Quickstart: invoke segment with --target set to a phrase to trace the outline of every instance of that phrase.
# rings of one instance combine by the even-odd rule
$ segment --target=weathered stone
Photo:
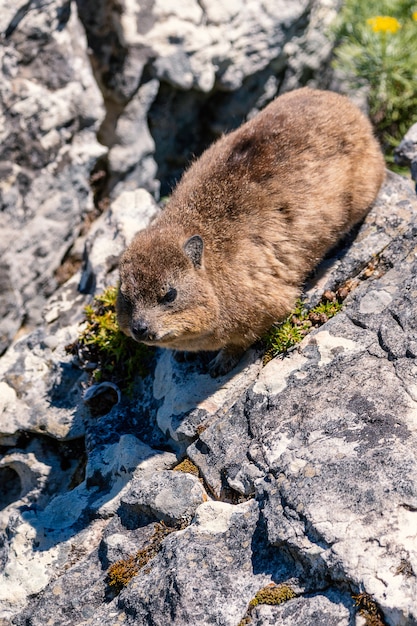
[[[210,140],[240,123],[248,114],[263,106],[280,92],[307,83],[324,85],[329,82],[328,72],[322,71],[331,55],[332,45],[329,26],[340,4],[339,0],[305,0],[296,4],[283,1],[236,0],[225,7],[218,0],[175,2],[123,0],[115,11],[113,0],[102,0],[94,5],[78,0],[77,6],[92,51],[95,75],[104,94],[107,115],[100,131],[100,140],[109,147],[111,186],[116,185],[115,190],[141,185],[154,193],[158,191],[160,180],[162,193],[166,194],[194,154],[199,154]],[[150,135],[145,127],[138,128],[138,121],[148,119]],[[151,134],[157,146],[153,152]]]
[[[124,247],[128,244],[138,229],[145,226],[158,209],[151,196],[144,189],[133,192],[126,192],[114,203],[108,212],[96,221],[86,241],[86,260],[84,269],[59,289],[50,300],[44,311],[44,317],[47,324],[13,344],[0,362],[0,438],[9,438],[21,431],[39,433],[62,439],[73,439],[84,435],[88,411],[82,400],[89,378],[87,373],[81,371],[74,362],[74,357],[66,353],[66,346],[75,341],[82,330],[83,310],[88,301],[87,297],[79,294],[78,287],[86,294],[117,284],[117,260]]]
[[[101,595],[96,598],[97,603],[101,602],[105,587],[105,575],[101,570],[95,550],[101,540],[109,522],[119,508],[121,498],[130,480],[135,476],[135,482],[173,466],[177,460],[173,454],[153,450],[131,435],[125,435],[116,443],[90,452],[85,473],[85,479],[76,487],[61,494],[52,487],[53,499],[38,500],[40,504],[48,503],[41,509],[31,508],[14,513],[2,522],[9,536],[7,540],[8,548],[3,571],[0,575],[0,618],[15,613],[17,608],[25,604],[28,596],[39,592],[59,576],[62,580],[51,585],[50,590],[53,599],[58,593],[63,595],[67,584],[66,594],[75,587],[84,591],[79,598],[70,595],[62,601],[64,605],[79,606],[82,613],[90,617],[89,600],[96,594],[95,585],[97,584]],[[38,617],[33,617],[33,624],[48,623],[41,610]],[[64,573],[71,565],[75,565],[68,576]],[[22,498],[21,503],[27,504],[30,500]],[[88,579],[84,577],[88,571]]]
[[[111,173],[110,185],[113,189],[113,196],[117,197],[119,190],[118,180],[123,177],[123,183],[119,185],[122,190],[133,190],[143,186],[156,195],[159,195],[159,185],[155,179],[157,171],[157,167],[153,157],[155,149],[154,141],[147,127],[147,113],[158,91],[159,82],[155,79],[142,85],[126,106],[115,127],[116,145],[109,150],[109,165]]]
[[[261,624],[273,620],[289,623],[294,605],[300,620],[313,622],[320,606],[326,619],[349,623],[356,610],[339,588],[368,593],[390,624],[412,624],[416,613],[414,511],[416,507],[414,441],[417,390],[415,385],[416,317],[413,294],[417,292],[415,251],[415,200],[406,181],[391,176],[352,246],[327,270],[322,285],[336,285],[361,269],[377,253],[381,263],[357,280],[340,314],[312,333],[287,356],[274,359],[263,368],[253,351],[232,374],[216,381],[207,376],[203,359],[179,363],[169,351],[160,353],[154,375],[137,385],[133,400],[122,397],[108,414],[96,419],[84,414],[87,458],[85,473],[71,491],[65,488],[52,499],[48,492],[48,464],[39,453],[24,449],[7,457],[2,466],[14,485],[16,502],[8,502],[3,521],[9,537],[0,553],[4,566],[3,616],[16,615],[15,624],[42,624],[55,619],[54,602],[86,624],[129,623],[146,620],[163,624],[169,609],[173,624],[218,622],[235,625],[244,617],[251,599],[267,584],[287,582],[297,590],[297,598],[278,608],[257,607],[252,616]],[[103,286],[113,278],[115,258],[134,233],[139,206],[152,216],[157,208],[146,192],[126,193],[97,224],[89,237],[87,283]],[[29,381],[30,372],[21,365],[29,359],[61,354],[62,338],[75,319],[69,305],[75,279],[47,311],[56,338],[39,331],[14,346],[1,361],[5,364],[4,400],[15,420],[15,393],[24,391],[28,407],[39,383]],[[181,523],[194,517],[189,528],[166,536],[159,552],[114,601],[106,583],[106,569],[115,559],[129,557],[151,540],[153,520]],[[198,467],[209,493],[228,503],[201,503],[207,495],[196,477],[171,471],[177,461],[174,453],[160,452],[137,439],[138,433],[154,446],[170,446],[189,456]],[[64,568],[65,557],[81,542],[88,542],[91,533],[93,544]],[[25,500],[22,478],[16,475],[17,463],[23,463],[29,489]],[[3,430],[8,437],[17,437],[18,429],[30,430],[29,421]],[[56,416],[44,407],[44,415],[54,415],[45,432],[57,437]],[[21,514],[15,510],[19,502],[38,506]],[[236,505],[231,503],[255,496],[256,500]],[[42,558],[33,549],[40,541]],[[91,581],[82,589],[80,579]],[[331,587],[333,596],[322,594]],[[101,608],[104,596],[110,602]]]
[[[155,517],[155,519],[173,524],[182,522],[192,518],[196,509],[200,504],[208,499],[203,487],[198,479],[190,474],[181,472],[174,472],[166,470],[152,475],[138,481],[133,480],[127,493],[122,497],[121,508],[133,513],[137,512]]]
[[[207,364],[199,357],[187,363],[180,363],[176,360],[171,351],[162,351],[155,370],[153,388],[153,395],[158,404],[156,415],[156,424],[162,433],[177,442],[180,450],[194,439],[199,431],[205,428],[210,421],[210,417],[216,415],[219,410],[226,412],[228,407],[235,402],[247,386],[248,380],[255,380],[261,365],[256,351],[250,350],[233,372],[218,379],[211,378],[208,373]]]
[[[173,626],[189,623],[204,625],[217,622],[229,626],[236,626],[245,613],[248,603],[258,589],[270,580],[263,574],[253,576],[252,553],[252,539],[258,517],[258,508],[254,501],[236,506],[218,502],[207,502],[199,507],[193,524],[183,531],[170,536],[165,540],[162,550],[152,563],[149,573],[141,572],[120,596],[119,607],[125,611],[126,615],[122,623],[131,624],[150,621],[156,625],[165,624],[168,615]],[[286,570],[283,562],[281,573]]]
[[[110,285],[116,285],[118,280],[117,265],[120,255],[138,231],[146,227],[159,210],[154,200],[146,190],[140,189],[134,191],[122,193],[111,205],[110,209],[96,220],[86,239],[85,246],[85,259],[79,283],[79,290],[83,293],[100,293]]]
[[[250,420],[251,431],[261,443],[262,454],[275,479],[261,493],[268,498],[264,508],[270,541],[276,545],[286,545],[300,558],[307,559],[317,576],[325,576],[330,570],[334,581],[348,580],[358,589],[364,588],[376,601],[392,624],[414,623],[417,614],[415,578],[401,573],[401,562],[407,561],[412,572],[416,567],[416,535],[414,531],[417,494],[415,482],[411,478],[416,470],[415,446],[417,405],[409,391],[410,379],[404,379],[403,372],[414,372],[415,365],[406,348],[408,341],[414,339],[416,310],[405,295],[416,290],[414,254],[403,260],[401,280],[394,268],[373,283],[373,291],[365,283],[357,289],[343,314],[328,322],[326,329],[310,336],[299,349],[309,358],[302,367],[303,378],[293,378],[281,393],[270,395],[264,420],[258,418],[265,405],[265,397],[256,395],[260,384],[255,384],[248,414],[256,417]],[[381,339],[381,328],[390,328],[390,342]],[[364,299],[368,302],[365,313],[360,310]],[[374,292],[375,308],[368,306]],[[333,343],[331,350],[327,347],[329,335]],[[312,341],[316,350],[306,352]],[[387,294],[383,300],[376,294]]]
[[[311,597],[302,597],[293,599],[278,606],[259,605],[251,615],[253,626],[347,626],[352,623],[353,613],[353,603],[352,598],[347,595],[341,594],[330,593],[328,594],[318,595]]]
[[[46,6],[2,2],[0,30],[5,34],[0,54],[3,70],[0,91],[2,105],[0,113],[1,136],[0,165],[2,171],[0,187],[1,229],[4,236],[0,248],[2,259],[1,283],[6,287],[4,297],[10,296],[1,322],[2,350],[10,343],[24,318],[29,326],[39,324],[45,301],[58,286],[55,273],[80,232],[84,218],[93,207],[93,200],[89,185],[89,176],[98,158],[107,151],[94,138],[103,114],[102,100],[90,70],[85,42],[76,15],[66,0],[55,0]]]
[[[73,365],[73,358],[65,353],[65,346],[76,339],[80,329],[75,326],[58,330],[53,338],[41,328],[14,344],[0,362],[1,389],[0,402],[0,437],[9,437],[21,431],[31,433],[46,434],[59,439],[73,439],[84,435],[83,418],[87,415],[82,401],[83,389],[87,381],[87,375]]]
[[[394,154],[396,163],[400,165],[410,167],[412,179],[417,182],[417,124],[414,124],[408,131],[400,143],[395,149]]]

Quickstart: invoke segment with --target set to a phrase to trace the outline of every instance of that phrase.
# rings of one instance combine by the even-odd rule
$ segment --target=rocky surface
[[[167,194],[187,163],[222,132],[236,127],[249,115],[264,105],[280,92],[307,83],[326,86],[331,76],[325,68],[331,54],[332,46],[326,31],[340,5],[340,0],[303,0],[296,3],[283,0],[234,0],[224,3],[214,0],[183,0],[179,3],[171,0],[155,0],[145,3],[134,0],[87,2],[78,0],[77,5],[92,53],[92,63],[96,78],[103,92],[106,116],[99,133],[101,141],[109,146],[108,162],[111,188],[116,195],[121,187],[131,190],[141,185],[153,193],[161,186],[162,195]]]
[[[412,179],[417,182],[417,126],[415,123],[408,131],[399,145],[395,150],[394,157],[395,155],[395,162],[399,165],[405,166],[410,168]]]
[[[158,352],[149,375],[137,379],[130,395],[113,385],[92,385],[90,373],[67,348],[83,329],[83,310],[92,295],[117,282],[117,259],[134,234],[161,210],[155,202],[159,185],[170,186],[192,151],[200,151],[208,140],[286,88],[326,77],[322,64],[331,48],[322,31],[337,7],[337,2],[263,3],[236,1],[224,7],[215,1],[171,3],[83,2],[73,3],[55,0],[47,4],[2,2],[2,111],[1,196],[2,258],[0,271],[3,355],[0,360],[0,626],[102,626],[118,624],[255,626],[336,625],[411,626],[417,623],[417,388],[416,384],[417,326],[417,202],[411,181],[390,173],[367,220],[318,267],[304,293],[310,307],[327,291],[344,285],[349,294],[340,313],[310,334],[294,350],[263,365],[259,349],[253,347],[230,375],[212,380],[202,359],[179,363],[169,352]],[[415,162],[413,130],[400,149],[408,165]],[[63,260],[75,264],[67,281],[56,273]],[[112,407],[94,411],[107,391],[112,395]],[[25,318],[29,332],[13,338]],[[113,197],[106,211],[106,195]]]
[[[85,38],[79,21],[66,0],[58,0],[46,5],[36,2],[1,2],[0,29],[2,36],[0,51],[2,77],[0,89],[0,120],[1,136],[0,159],[0,227],[2,233],[0,247],[0,270],[1,300],[0,353],[4,351],[24,321],[29,327],[39,324],[46,298],[54,292],[59,282],[57,272],[73,243],[82,230],[84,219],[94,210],[93,197],[89,182],[90,173],[105,150],[97,141],[96,135],[104,113],[101,96],[90,69]]]
[[[14,499],[3,508],[1,602],[3,619],[14,624],[165,624],[169,614],[171,624],[221,624],[237,626],[243,618],[252,624],[351,624],[360,609],[360,593],[386,624],[417,624],[416,554],[417,466],[414,439],[417,431],[416,350],[416,200],[410,182],[391,174],[358,234],[325,263],[308,293],[313,300],[318,289],[333,287],[357,275],[342,312],[305,338],[296,350],[263,366],[255,350],[228,376],[214,381],[206,374],[204,362],[177,363],[169,352],[161,353],[152,376],[139,383],[131,399],[122,394],[108,414],[94,418],[77,395],[70,394],[59,415],[46,406],[56,369],[50,366],[44,374],[44,408],[35,413],[51,417],[37,423],[21,406],[34,403],[15,386],[26,371],[25,394],[35,387],[22,360],[43,350],[46,362],[67,363],[66,384],[86,388],[86,375],[61,353],[61,333],[75,334],[74,311],[66,318],[66,298],[55,298],[53,322],[16,343],[2,360],[8,414],[22,416],[18,425],[4,415],[0,423],[5,443],[16,438],[16,448],[3,458],[0,469],[14,487]],[[128,192],[98,221],[91,236],[89,271],[101,286],[109,275],[110,260],[124,244],[131,210],[140,203],[150,216],[157,209],[147,191]],[[178,528],[166,536],[125,588],[116,593],[109,583],[109,566],[145,551],[152,545],[156,521]],[[280,605],[247,607],[259,591],[272,584],[289,586],[295,596]],[[184,456],[192,460],[201,477],[173,470]],[[54,448],[39,446],[40,435],[57,440]],[[55,348],[45,345],[51,334],[58,338]],[[24,430],[32,438],[29,446],[18,434]],[[108,243],[113,232],[119,233],[112,249]],[[67,462],[61,463],[65,445]]]

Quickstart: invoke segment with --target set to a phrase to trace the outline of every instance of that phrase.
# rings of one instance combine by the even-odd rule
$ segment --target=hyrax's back
[[[121,264],[121,286],[119,296],[119,319],[122,327],[136,338],[140,325],[141,341],[179,350],[214,350],[223,348],[212,369],[214,373],[226,371],[236,362],[239,354],[266,331],[272,323],[288,314],[305,278],[332,245],[365,215],[376,196],[384,177],[384,161],[368,120],[347,98],[333,93],[304,88],[279,97],[250,121],[213,144],[187,171],[175,190],[166,210],[145,232],[139,233],[123,256]],[[157,299],[168,288],[168,300]]]
[[[290,237],[294,254],[301,259],[305,253],[305,272],[311,271],[311,263],[317,262],[335,242],[365,215],[376,196],[385,175],[384,160],[368,119],[345,97],[333,92],[302,88],[279,97],[251,120],[235,131],[223,137],[204,153],[186,173],[173,196],[181,210],[186,207],[205,220],[205,226],[215,240],[220,236],[219,221],[223,221],[224,235],[236,237],[235,222],[232,231],[226,227],[237,217],[240,235],[257,232],[274,241],[274,229],[279,241]]]

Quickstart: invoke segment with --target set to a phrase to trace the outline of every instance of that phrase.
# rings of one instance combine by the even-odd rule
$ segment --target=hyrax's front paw
[[[192,353],[180,350],[173,350],[173,356],[176,362],[181,363],[187,363],[193,360],[195,360],[195,354],[197,353]]]
[[[208,368],[210,375],[214,378],[224,375],[230,372],[237,364],[240,360],[244,352],[242,349],[236,350],[237,349],[232,350],[225,348],[223,348],[210,363]]]

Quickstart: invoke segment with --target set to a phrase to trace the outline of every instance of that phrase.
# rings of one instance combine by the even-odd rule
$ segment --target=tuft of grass
[[[95,297],[91,305],[85,306],[85,327],[77,341],[66,347],[67,351],[78,356],[81,366],[92,371],[92,375],[95,382],[110,381],[115,383],[123,389],[130,390],[136,375],[144,377],[150,372],[150,365],[154,354],[152,348],[136,342],[120,330],[117,322],[116,309],[117,287],[110,287],[101,294]]]
[[[340,289],[335,293],[327,290],[323,295],[321,302],[315,307],[309,310],[305,306],[301,300],[298,300],[294,309],[284,321],[273,326],[267,334],[264,339],[265,344],[264,365],[277,355],[284,353],[297,344],[312,330],[324,324],[341,310],[343,302],[349,292],[345,289]]]
[[[401,139],[410,126],[417,121],[417,85],[415,78],[417,71],[417,16],[416,5],[413,0],[345,0],[335,27],[338,44],[335,49],[335,57],[334,66],[344,73],[352,90],[366,88],[370,117],[386,152],[388,164],[392,161],[392,149]]]

